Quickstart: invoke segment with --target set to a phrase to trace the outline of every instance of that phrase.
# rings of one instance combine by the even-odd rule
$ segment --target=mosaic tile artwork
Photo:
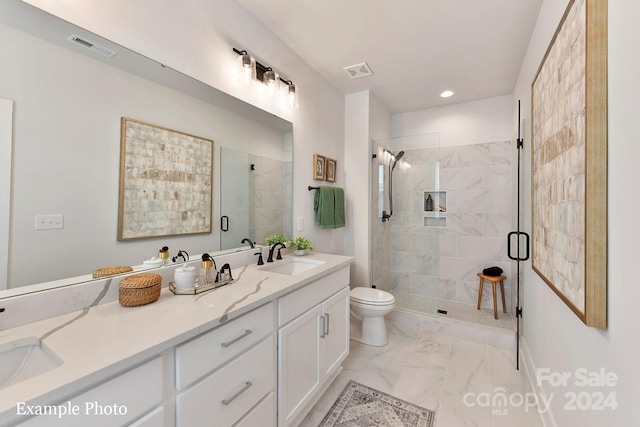
[[[118,240],[138,239],[152,237],[204,233],[211,233],[213,141],[184,133],[145,123],[123,117],[122,122],[121,149],[120,190]]]
[[[585,300],[585,135],[585,83],[586,29],[584,23],[586,19],[586,0],[576,0],[546,57],[533,86],[533,116],[532,169],[533,242],[532,251],[534,268],[546,282],[557,289],[577,309],[584,312]]]
[[[391,427],[432,427],[434,419],[435,412],[421,407],[364,385],[350,380],[344,390],[322,422],[319,427],[342,427],[373,426],[377,425]]]

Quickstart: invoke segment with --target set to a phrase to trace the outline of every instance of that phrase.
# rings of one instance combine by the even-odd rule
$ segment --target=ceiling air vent
[[[359,64],[343,68],[346,73],[353,79],[365,77],[373,75],[373,72],[370,67],[366,62]]]
[[[70,41],[77,44],[89,49],[97,53],[110,58],[117,54],[117,52],[103,46],[94,43],[77,35],[74,34],[67,38]]]

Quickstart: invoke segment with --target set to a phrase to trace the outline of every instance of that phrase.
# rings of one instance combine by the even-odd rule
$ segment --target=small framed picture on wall
[[[336,180],[336,173],[337,161],[333,159],[327,158],[325,160],[326,166],[325,177],[326,181],[331,182],[335,182]]]
[[[326,161],[325,157],[314,153],[313,162],[313,180],[325,180],[325,161]]]

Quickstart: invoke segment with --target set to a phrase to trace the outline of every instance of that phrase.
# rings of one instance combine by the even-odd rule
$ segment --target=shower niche
[[[436,190],[426,190],[423,192],[424,226],[427,227],[433,227],[446,228],[447,197],[446,191]]]

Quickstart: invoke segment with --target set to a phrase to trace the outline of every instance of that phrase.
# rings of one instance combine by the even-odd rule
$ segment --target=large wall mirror
[[[260,215],[269,210],[281,212],[283,234],[289,232],[291,225],[291,186],[284,175],[281,179],[260,180],[263,213],[255,205],[246,214],[255,217],[252,230],[221,242],[221,181],[233,190],[233,177],[227,177],[225,153],[243,153],[251,164],[278,162],[291,172],[292,127],[290,123],[113,43],[16,0],[7,0],[0,3],[0,68],[4,71],[0,83],[0,99],[13,100],[11,190],[0,203],[10,203],[9,220],[0,225],[0,233],[8,235],[8,259],[0,259],[8,272],[0,281],[0,298],[35,288],[31,285],[54,281],[53,285],[64,285],[90,279],[96,268],[120,265],[138,265],[158,252],[162,246],[169,246],[171,256],[183,249],[190,254],[240,248],[242,238],[249,237],[260,242],[268,227],[259,231]],[[120,117],[126,117],[214,140],[213,203],[213,232],[209,234],[117,242],[117,232],[120,137]],[[37,215],[63,215],[63,229],[35,230]],[[114,51],[116,55],[109,58],[67,39],[74,35]],[[270,181],[278,188],[266,188]]]

